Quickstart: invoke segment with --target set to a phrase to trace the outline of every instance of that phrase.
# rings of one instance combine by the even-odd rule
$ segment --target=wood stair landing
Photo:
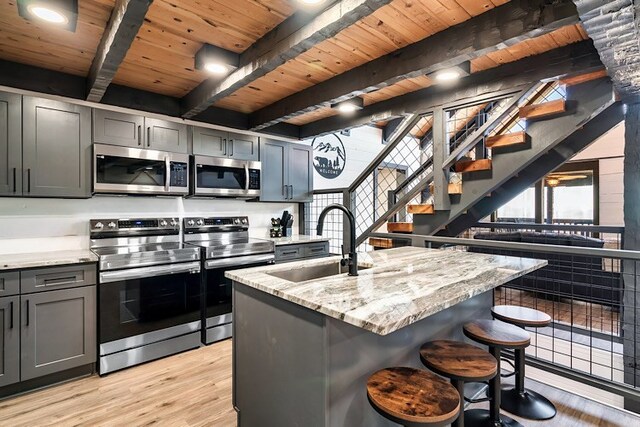
[[[394,246],[393,241],[392,239],[371,237],[370,239],[369,237],[369,245],[375,248],[383,249],[387,249],[395,247]]]
[[[490,170],[492,169],[492,161],[489,159],[482,159],[480,160],[466,160],[457,162],[454,166],[455,172],[461,173],[465,173]]]
[[[388,222],[387,225],[387,231],[390,233],[413,233],[414,226],[413,223],[409,222]]]
[[[458,183],[449,183],[448,186],[448,194],[451,195],[457,195],[462,194],[463,189],[462,185],[464,185],[460,182]],[[434,194],[434,191],[435,187],[433,183],[429,183],[429,190],[431,194]]]
[[[566,103],[564,99],[560,99],[556,100],[543,103],[524,106],[519,108],[519,117],[526,119],[540,119],[549,118],[566,112]]]
[[[490,148],[494,148],[510,146],[518,145],[523,144],[527,142],[527,136],[526,132],[516,132],[502,135],[498,135],[487,138],[485,142],[486,147]]]
[[[407,212],[413,214],[434,214],[435,210],[434,209],[434,205],[432,204],[410,204],[408,205],[407,206]]]

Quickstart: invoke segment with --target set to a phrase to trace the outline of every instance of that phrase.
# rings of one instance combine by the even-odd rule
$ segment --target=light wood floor
[[[75,381],[0,402],[0,426],[22,427],[47,426],[166,426],[177,427],[188,426],[233,427],[237,424],[231,401],[231,341],[227,340],[213,345],[115,373],[102,378],[96,376]],[[560,413],[553,420],[542,422],[523,421],[525,426],[583,427],[587,426],[628,427],[640,425],[640,418],[530,380],[528,386],[543,393],[557,404]]]

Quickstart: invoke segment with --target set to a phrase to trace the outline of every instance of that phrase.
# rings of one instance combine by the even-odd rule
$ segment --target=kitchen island
[[[394,426],[377,414],[368,404],[365,388],[367,377],[376,370],[391,366],[420,366],[418,349],[423,342],[438,338],[463,339],[461,326],[470,319],[489,318],[494,288],[544,266],[547,261],[445,250],[405,247],[360,255],[358,277],[341,274],[340,257],[334,257],[226,272],[227,277],[234,281],[233,298],[233,401],[238,414],[238,426]]]

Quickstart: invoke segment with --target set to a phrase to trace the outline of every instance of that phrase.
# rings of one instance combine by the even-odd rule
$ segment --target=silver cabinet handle
[[[227,140],[225,139],[223,139],[223,147],[224,145],[223,149],[224,151],[223,150],[223,155],[227,156]]]
[[[147,127],[147,147],[150,147],[151,141],[151,126]]]
[[[287,185],[283,185],[282,190],[282,194],[285,199],[286,199],[287,195]]]
[[[141,125],[138,125],[137,129],[138,143],[139,146],[142,145],[142,138]]]
[[[290,185],[291,190],[290,193],[290,200],[293,200],[294,196],[293,197],[294,193],[294,186],[292,185]]]
[[[229,156],[232,157],[233,157],[234,147],[234,140],[232,139],[229,140],[230,144],[230,152]]]

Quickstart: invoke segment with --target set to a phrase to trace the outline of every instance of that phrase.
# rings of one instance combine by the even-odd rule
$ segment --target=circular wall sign
[[[333,134],[315,138],[312,142],[313,154],[313,162],[315,170],[323,177],[329,179],[334,179],[340,176],[346,165],[346,152],[342,141],[337,135]]]

